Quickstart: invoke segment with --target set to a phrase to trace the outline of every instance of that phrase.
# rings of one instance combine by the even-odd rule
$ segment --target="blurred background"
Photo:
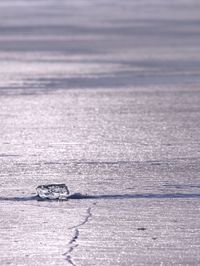
[[[178,86],[199,86],[199,75],[200,67],[199,58],[200,28],[199,1],[193,0],[188,1],[180,0],[172,1],[148,0],[135,1],[129,0],[124,1],[112,0],[107,1],[99,0],[85,0],[67,1],[63,0],[57,1],[53,0],[27,1],[9,0],[0,2],[0,58],[1,62],[0,81],[1,93],[7,93],[12,89],[23,89],[24,94],[34,90],[70,89],[75,88],[127,88],[139,86],[163,86],[167,87]]]

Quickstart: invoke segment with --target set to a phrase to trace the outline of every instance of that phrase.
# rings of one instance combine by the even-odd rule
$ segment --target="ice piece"
[[[36,190],[38,194],[39,197],[43,199],[68,199],[69,195],[69,191],[67,186],[64,184],[51,184],[47,185],[41,185],[36,188]]]

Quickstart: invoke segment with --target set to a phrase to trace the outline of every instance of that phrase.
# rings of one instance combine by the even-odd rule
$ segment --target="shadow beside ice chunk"
[[[88,200],[92,199],[99,200],[103,200],[108,199],[113,200],[117,200],[138,199],[150,199],[154,200],[159,199],[200,199],[200,193],[179,193],[159,194],[148,193],[140,194],[112,194],[108,195],[104,194],[96,195],[92,195],[77,193],[71,194],[63,197],[63,194],[55,193],[55,192],[50,195],[47,191],[47,196],[40,197],[42,196],[37,195],[31,196],[18,196],[12,197],[0,196],[0,201],[12,201],[16,202],[25,201],[33,201],[38,200],[36,201],[51,200],[61,200],[65,201],[70,200]]]
[[[69,191],[67,186],[64,184],[51,184],[47,185],[42,185],[37,187],[36,190],[38,194],[39,198],[44,199],[60,199],[64,200],[68,199],[69,195]]]

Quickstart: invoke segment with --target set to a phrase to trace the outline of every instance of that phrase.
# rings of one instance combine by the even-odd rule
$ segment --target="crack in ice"
[[[80,233],[78,228],[82,226],[87,223],[92,216],[92,207],[88,207],[86,213],[85,219],[80,224],[67,228],[70,229],[74,229],[74,233],[71,239],[68,244],[69,248],[63,255],[65,256],[68,263],[72,265],[72,266],[76,266],[77,265],[73,262],[71,254],[74,250],[74,249],[78,247],[78,244],[75,242],[78,240]],[[96,203],[93,203],[93,205],[96,205]]]
[[[79,235],[79,231],[77,228],[74,232],[74,234],[72,238],[69,242],[68,245],[69,245],[69,249],[63,254],[66,258],[66,259],[72,266],[76,266],[76,265],[72,260],[71,254],[73,251],[78,245],[77,243],[76,245],[76,240],[77,240]]]
[[[72,229],[80,227],[87,223],[92,216],[91,209],[93,208],[89,207],[87,210],[86,214],[87,214],[84,220],[84,221],[79,224],[68,228],[68,229]]]
[[[74,235],[70,241],[69,244],[74,244],[72,243],[76,242],[77,238],[78,240],[79,235],[79,231],[80,230],[76,229]]]

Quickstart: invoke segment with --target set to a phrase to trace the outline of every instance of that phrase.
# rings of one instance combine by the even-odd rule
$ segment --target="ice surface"
[[[41,265],[46,266],[93,266],[200,265],[200,181],[199,177],[200,165],[200,1],[195,0],[186,1],[180,0],[169,1],[155,0],[127,1],[113,0],[92,0],[63,1],[49,0],[38,1],[12,0],[0,0],[0,7],[0,156],[0,265],[29,266]],[[66,183],[75,194],[69,195],[69,201],[61,200],[39,200],[31,194],[38,185],[57,184]],[[38,187],[38,193],[44,197],[62,197],[62,193],[52,192],[53,187]]]
[[[69,195],[69,191],[67,186],[64,184],[50,184],[48,185],[42,185],[37,187],[36,189],[39,197],[43,199],[67,199]]]

